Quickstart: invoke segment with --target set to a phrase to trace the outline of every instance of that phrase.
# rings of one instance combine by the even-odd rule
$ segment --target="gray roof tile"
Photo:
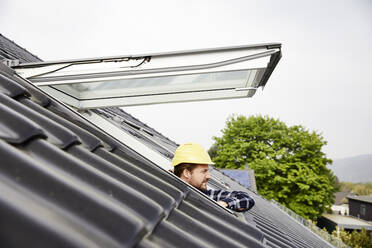
[[[0,109],[1,122],[0,123],[0,137],[4,140],[10,143],[15,144],[21,144],[32,138],[39,136],[46,137],[46,136],[42,129],[34,122],[28,119],[25,119],[22,114],[19,113],[3,102],[8,103],[13,100],[6,97],[2,97],[5,95],[0,95],[0,103],[3,105]]]
[[[36,62],[41,61],[38,57],[32,54],[25,49],[21,47],[1,34],[0,35],[0,59],[9,59],[14,60],[12,59],[17,59],[21,62]]]
[[[0,74],[0,80],[1,80],[5,83],[0,85],[0,93],[13,98],[17,97],[21,95],[24,95],[28,93],[25,88],[18,84],[13,82],[6,77]]]

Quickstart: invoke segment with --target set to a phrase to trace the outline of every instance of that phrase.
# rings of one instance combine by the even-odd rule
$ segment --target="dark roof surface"
[[[348,195],[347,198],[350,199],[364,202],[371,203],[372,203],[372,196],[356,196]]]
[[[32,54],[12,41],[0,34],[0,60],[4,59],[8,59],[12,60],[17,59],[21,62],[37,62],[42,60],[38,58],[38,57]]]
[[[1,219],[1,227],[0,242],[8,247],[25,247],[31,243],[38,247],[131,247],[137,245],[141,247],[243,247],[248,245],[254,247],[262,247],[263,234],[251,224],[244,223],[172,175],[136,154],[132,150],[96,128],[76,114],[29,85],[17,83],[14,77],[1,75],[0,80],[0,138],[0,156],[2,160],[0,168],[0,183],[3,194],[0,195]]]
[[[264,247],[332,247],[284,212],[274,204],[249,190],[216,169],[211,170],[213,186],[233,190],[240,190],[251,193],[257,204],[248,212],[244,214],[233,213],[221,207],[201,193],[195,190],[179,179],[138,154],[125,144],[97,128],[78,114],[46,95],[38,89],[12,74],[8,67],[0,63],[0,187],[3,191],[0,195],[0,244],[5,247],[46,247]],[[117,123],[121,123],[123,130],[131,134],[159,153],[171,153],[178,145],[119,109],[110,108],[97,111]]]
[[[342,205],[344,203],[344,199],[346,199],[347,195],[351,193],[349,192],[336,192],[334,195],[334,201],[335,199],[334,205]]]

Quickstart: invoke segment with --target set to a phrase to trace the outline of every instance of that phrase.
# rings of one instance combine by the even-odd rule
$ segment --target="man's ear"
[[[191,178],[191,173],[188,169],[184,169],[182,173],[184,178],[188,179]]]

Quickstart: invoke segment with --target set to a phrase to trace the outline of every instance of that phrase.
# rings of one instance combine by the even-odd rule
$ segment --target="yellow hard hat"
[[[179,164],[183,163],[204,164],[214,164],[211,159],[209,155],[206,151],[201,145],[194,143],[187,143],[180,145],[176,150],[172,162],[172,166],[176,166]]]

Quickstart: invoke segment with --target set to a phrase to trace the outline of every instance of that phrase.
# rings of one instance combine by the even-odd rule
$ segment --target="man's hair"
[[[182,172],[186,169],[192,172],[192,170],[196,168],[197,166],[197,164],[183,163],[180,164],[174,167],[174,174],[179,177],[181,176]]]

